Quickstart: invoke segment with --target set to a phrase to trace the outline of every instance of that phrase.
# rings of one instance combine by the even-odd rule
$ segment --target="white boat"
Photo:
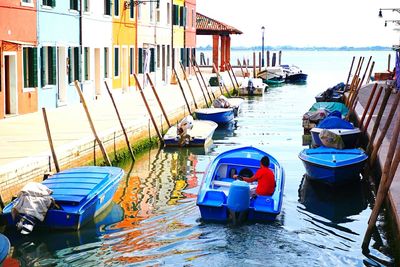
[[[251,78],[245,77],[243,80],[241,85],[239,89],[239,95],[245,96],[247,95],[251,96],[256,95],[263,95],[265,90],[268,88],[268,85],[264,83],[262,79],[260,78]]]
[[[302,72],[302,70],[298,67],[294,65],[288,66],[290,65],[281,65],[281,66],[283,69],[285,76],[285,82],[292,83],[302,83],[306,82],[308,75]]]
[[[212,121],[204,120],[195,120],[191,121],[191,127],[187,128],[185,132],[178,133],[178,127],[186,118],[178,124],[170,127],[166,134],[163,136],[165,146],[205,146],[211,142],[215,130],[218,126],[218,124]]]

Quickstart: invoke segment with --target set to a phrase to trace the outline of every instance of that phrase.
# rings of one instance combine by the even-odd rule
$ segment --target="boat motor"
[[[234,224],[240,223],[244,221],[247,217],[247,213],[250,203],[250,187],[248,183],[244,181],[237,181],[232,182],[229,190],[229,194],[227,200],[227,206],[230,214],[231,220],[232,218]]]
[[[249,95],[253,95],[254,94],[254,90],[255,90],[254,84],[251,78],[250,80],[249,78],[248,83],[248,87],[247,85],[248,93]]]

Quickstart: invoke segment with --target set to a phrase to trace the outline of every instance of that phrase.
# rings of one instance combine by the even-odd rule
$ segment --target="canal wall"
[[[390,237],[395,250],[396,255],[400,256],[400,180],[400,168],[397,168],[394,178],[388,193],[388,197],[386,199],[386,208],[387,206],[386,214],[388,215],[390,230],[394,235]],[[377,164],[380,169],[377,173],[380,173],[384,166],[389,149],[395,122],[400,119],[400,112],[398,108],[395,115],[379,150],[377,160]],[[370,83],[360,88],[358,98],[358,102],[356,106],[355,111],[358,121],[360,121],[365,108],[374,86],[374,83]],[[385,124],[396,95],[394,90],[390,95],[389,99],[381,120],[375,140],[377,140],[381,133],[382,128]],[[375,109],[373,113],[371,122],[366,131],[368,139],[370,139],[384,95],[384,93],[382,93]],[[378,88],[382,86],[384,91],[388,85],[384,82],[378,82]]]
[[[46,133],[42,111],[0,120],[0,196],[4,202],[8,202],[13,196],[17,195],[21,188],[29,181],[41,181],[44,174],[55,169]],[[46,110],[56,154],[61,170],[82,165],[86,165],[94,161],[98,163],[102,161],[102,155],[93,135],[82,105],[78,104],[59,108]],[[136,143],[157,135],[139,91],[125,92],[113,91],[113,95],[132,147]],[[104,145],[111,159],[118,151],[127,149],[123,132],[117,118],[115,110],[108,95],[103,95],[101,98],[87,103],[97,134]],[[179,84],[166,84],[156,88],[159,97],[169,119],[171,126],[188,114],[188,109],[181,90]],[[185,80],[181,76],[180,81],[191,111],[195,111],[195,101],[199,108],[206,105],[202,92],[195,76],[193,75],[188,78],[193,93],[194,99]],[[148,85],[143,91],[154,116],[157,126],[161,132],[168,130],[168,124],[151,89]],[[228,73],[224,72],[221,76],[230,90],[232,88]],[[218,97],[221,93],[219,87],[208,87]],[[215,75],[209,71],[203,73],[207,84],[210,77]]]

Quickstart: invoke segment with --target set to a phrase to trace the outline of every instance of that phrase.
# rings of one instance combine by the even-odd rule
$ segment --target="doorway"
[[[17,82],[17,75],[16,54],[12,55],[4,55],[4,70],[5,88],[4,92],[5,100],[5,115],[13,115],[17,114],[17,103],[18,99]]]

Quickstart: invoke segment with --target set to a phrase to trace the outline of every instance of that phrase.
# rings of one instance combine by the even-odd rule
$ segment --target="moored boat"
[[[305,167],[307,176],[311,179],[331,184],[343,184],[360,179],[360,174],[368,157],[363,150],[354,148],[355,149],[341,149],[329,148],[321,146],[321,147],[310,149],[305,149],[300,152],[299,157],[302,161]]]
[[[204,175],[197,199],[197,204],[200,210],[202,219],[209,221],[226,222],[231,219],[240,218],[244,220],[257,221],[269,221],[274,220],[281,210],[284,185],[284,170],[278,161],[273,157],[267,153],[257,148],[250,146],[245,146],[226,151],[218,155],[211,163]],[[276,183],[276,187],[272,196],[258,196],[255,198],[250,198],[250,192],[251,188],[256,187],[256,183],[250,184],[243,181],[239,181],[232,178],[234,174],[251,177],[257,171],[260,166],[260,159],[264,156],[268,156],[270,160],[269,168],[273,171]]]
[[[10,250],[10,242],[7,237],[0,233],[0,267],[7,256]]]
[[[218,124],[212,121],[206,120],[193,120],[192,127],[185,132],[182,132],[180,135],[178,132],[178,125],[171,126],[166,133],[163,138],[165,146],[187,146],[189,147],[194,146],[196,147],[201,146],[205,146],[212,142],[212,137],[216,128],[218,127]]]
[[[18,197],[4,208],[2,216],[6,221],[8,226],[13,227],[17,226],[18,231],[24,234],[30,233],[34,226],[46,228],[77,230],[90,221],[103,211],[111,202],[118,185],[125,172],[121,168],[113,167],[85,166],[65,170],[51,176],[41,183],[37,183],[40,187],[47,188],[53,204],[49,206],[43,216],[43,220],[35,216],[38,211],[37,199],[32,203],[27,203],[27,199],[29,200],[29,190],[22,190]],[[13,209],[19,211],[16,217],[11,214]],[[29,187],[27,183],[26,188],[34,188],[34,186]],[[28,196],[25,200],[24,196]]]
[[[278,85],[284,83],[285,81],[286,74],[284,72],[283,68],[280,66],[276,66],[274,67],[267,67],[263,70],[261,71],[257,74],[257,78],[260,78],[269,85]]]
[[[203,109],[198,109],[194,111],[197,120],[207,120],[215,122],[218,124],[226,124],[230,122],[234,119],[234,112],[233,108],[201,108]]]
[[[251,78],[245,77],[243,80],[239,89],[239,95],[242,96],[262,96],[267,88],[268,88],[268,85],[264,83],[262,79],[260,78]]]
[[[290,65],[281,65],[282,68],[285,75],[284,78],[285,78],[285,82],[290,83],[305,83],[307,80],[308,75],[302,72],[302,70],[298,67],[294,65],[288,66]]]
[[[238,116],[240,109],[240,107],[244,100],[243,98],[239,97],[234,98],[230,97],[228,98],[223,95],[221,95],[217,98],[213,100],[212,106],[215,108],[233,108],[235,117]]]

